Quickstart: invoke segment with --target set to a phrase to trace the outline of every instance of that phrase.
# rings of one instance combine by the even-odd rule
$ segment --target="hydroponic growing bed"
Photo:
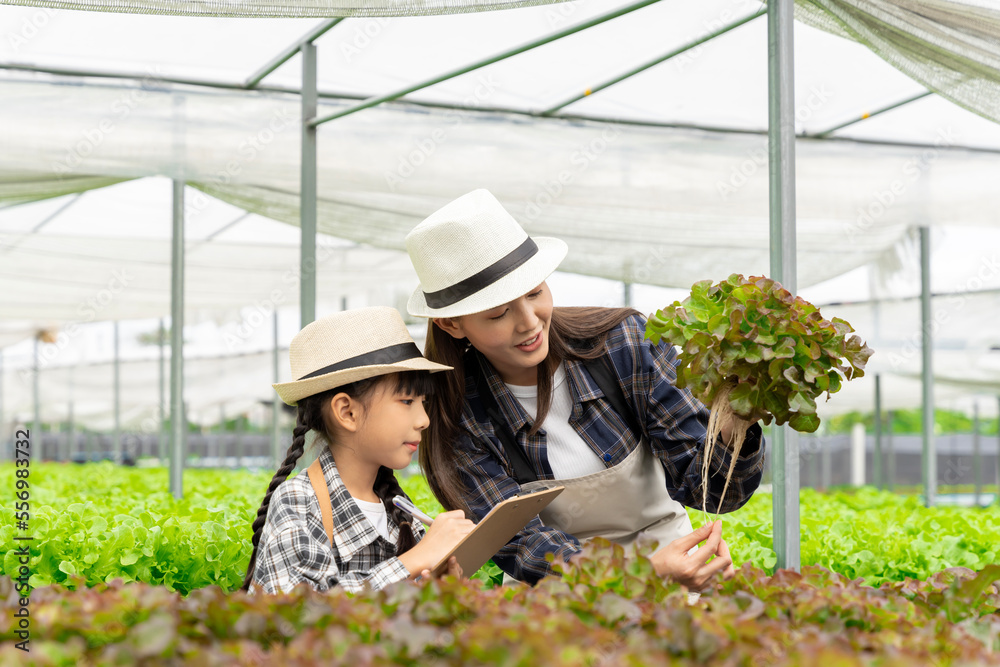
[[[826,495],[802,491],[802,574],[774,570],[770,533],[770,496],[759,492],[743,509],[722,518],[736,563],[744,562],[735,579],[717,584],[692,605],[681,587],[654,577],[649,562],[605,543],[592,545],[579,565],[532,588],[493,586],[498,573],[487,566],[473,580],[404,584],[362,596],[301,590],[289,595],[252,597],[238,591],[250,554],[250,522],[271,475],[241,472],[186,470],[184,500],[176,501],[167,491],[166,470],[42,464],[33,467],[30,567],[31,654],[14,648],[19,593],[8,576],[0,577],[2,664],[65,665],[92,664],[314,664],[319,661],[356,664],[610,664],[775,664],[1000,664],[1000,557],[1000,509],[922,508],[915,497],[899,497],[869,489]],[[0,516],[5,575],[17,572],[14,511],[5,505]],[[434,507],[422,477],[412,477],[403,485],[419,505]],[[12,466],[3,466],[0,475],[13,479]],[[701,512],[691,511],[696,526]]]

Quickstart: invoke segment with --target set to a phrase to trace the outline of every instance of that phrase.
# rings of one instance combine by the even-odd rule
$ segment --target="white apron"
[[[542,523],[573,535],[582,541],[595,537],[602,537],[627,547],[642,533],[658,541],[661,549],[677,538],[692,533],[693,529],[685,507],[670,497],[666,489],[666,477],[662,464],[653,454],[649,443],[643,438],[635,449],[618,465],[599,472],[577,478],[533,481],[522,485],[523,491],[533,491],[555,485],[565,486],[565,490],[540,513]],[[505,573],[504,584],[517,581]],[[691,599],[697,599],[697,594],[692,594]]]

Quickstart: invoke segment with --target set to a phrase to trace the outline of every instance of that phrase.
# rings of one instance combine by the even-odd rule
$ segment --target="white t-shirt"
[[[573,406],[565,371],[565,363],[561,363],[553,376],[553,394],[548,413],[542,426],[546,432],[546,443],[548,460],[555,479],[570,479],[606,470],[606,465],[601,458],[580,436],[569,422]],[[507,384],[508,388],[532,418],[537,414],[537,386],[523,386]]]
[[[384,503],[365,501],[355,498],[354,500],[363,512],[379,534],[383,536],[386,540],[390,540],[388,526],[387,512]]]

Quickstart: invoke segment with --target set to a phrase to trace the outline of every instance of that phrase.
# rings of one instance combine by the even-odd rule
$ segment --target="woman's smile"
[[[533,352],[541,346],[543,342],[544,333],[541,330],[538,334],[523,343],[516,345],[517,348],[525,352]]]

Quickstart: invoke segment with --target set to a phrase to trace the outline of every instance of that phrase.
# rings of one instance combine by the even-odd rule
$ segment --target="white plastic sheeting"
[[[882,409],[914,408],[921,404],[921,337],[920,302],[918,297],[859,304],[828,305],[820,309],[825,317],[841,317],[849,321],[875,352],[869,360],[865,377],[844,384],[841,392],[831,397],[829,404],[820,403],[820,415],[852,409],[870,412],[874,403],[874,374],[882,375]],[[933,371],[935,386],[935,402],[940,407],[968,410],[975,395],[995,397],[1000,391],[1000,289],[976,293],[939,295],[932,300],[933,316],[931,330],[934,349]],[[998,266],[995,252],[985,256],[983,264],[971,266],[973,276],[978,269]],[[984,401],[985,409],[992,415],[995,411],[995,399]]]
[[[51,174],[7,174],[0,182],[0,201],[7,207],[59,196],[78,193],[108,186],[119,182],[123,179],[101,176],[64,176],[57,182],[53,182]]]
[[[348,239],[399,248],[406,230],[438,205],[477,186],[492,188],[532,232],[564,236],[573,249],[566,268],[604,276],[687,287],[696,279],[767,270],[766,95],[766,25],[759,19],[697,49],[573,105],[564,113],[675,125],[671,129],[626,125],[612,141],[600,135],[608,127],[603,121],[540,119],[512,113],[460,111],[397,103],[320,127],[320,227]],[[317,24],[307,20],[273,21],[132,16],[0,7],[0,61],[35,66],[133,72],[135,82],[0,72],[0,194],[5,204],[76,192],[123,179],[157,175],[179,178],[244,208],[297,223],[298,107],[296,95],[213,90],[157,83],[153,76],[204,78],[239,85],[271,57]],[[913,225],[996,227],[997,154],[980,151],[1000,148],[1000,128],[935,95],[834,133],[833,137],[860,142],[799,140],[800,285],[874,261],[886,277],[901,269],[897,245]],[[659,3],[571,37],[412,95],[422,102],[539,111],[758,8],[758,3],[715,0],[698,3]],[[363,98],[404,86],[624,5],[617,0],[435,18],[350,19],[319,39],[319,89]],[[924,88],[861,46],[800,24],[796,26],[796,126],[800,133],[814,134],[920,92]],[[169,220],[169,202],[103,199],[107,213],[126,211],[134,221],[125,238],[143,237],[153,217]],[[97,226],[74,206],[52,221],[67,238]],[[302,82],[297,57],[266,79],[265,84],[297,89]],[[44,216],[24,225],[9,225],[17,208],[0,211],[0,229],[16,235],[31,232]],[[189,231],[208,217],[189,188]],[[830,402],[844,406],[865,394],[864,379]],[[923,142],[930,147],[866,145],[881,140]],[[214,288],[226,291],[233,276],[222,276]],[[321,114],[349,103],[330,101]],[[29,205],[59,207],[64,199]],[[938,399],[951,391],[939,382]]]
[[[244,413],[259,402],[272,400],[272,351],[206,358],[185,358],[185,401],[190,422],[201,424],[216,424],[221,411],[230,416]],[[110,431],[114,423],[113,366],[109,361],[69,366],[52,365],[39,372],[39,391],[41,398],[41,420],[46,423],[69,422],[71,409],[76,428]],[[123,431],[158,433],[160,429],[159,363],[157,359],[123,361],[120,366],[120,418]],[[4,375],[5,420],[31,424],[33,417],[31,372],[9,371]],[[287,374],[288,362],[286,349],[281,351],[280,367]],[[167,387],[165,411],[169,415],[169,381]],[[167,370],[169,374],[169,350],[167,350]]]
[[[71,330],[91,322],[161,317],[170,315],[171,259],[170,181],[160,178],[134,180],[99,190],[0,210],[0,348],[32,336],[38,329]],[[219,327],[286,306],[295,312],[299,297],[299,229],[241,211],[188,188],[189,214],[186,223],[186,323],[212,321]],[[352,303],[396,303],[417,279],[405,253],[355,245],[346,241],[321,236],[317,254],[318,303],[321,311],[339,310],[345,298]]]
[[[479,186],[489,188],[533,234],[562,237],[571,246],[563,270],[631,282],[680,287],[733,272],[762,275],[768,268],[766,140],[763,136],[555,119],[527,119],[506,113],[467,113],[392,103],[322,125],[319,134],[319,229],[330,235],[382,248],[402,249],[405,234],[424,217],[448,201]],[[61,187],[61,174],[100,174],[122,178],[162,175],[181,179],[240,208],[293,224],[298,222],[299,128],[297,101],[292,96],[129,84],[68,86],[64,82],[8,81],[0,83],[6,119],[0,130],[5,159],[0,181],[36,174],[50,173],[53,187]],[[994,225],[998,222],[994,184],[1000,181],[1000,158],[984,153],[809,140],[801,140],[798,149],[797,211],[800,285],[808,286],[879,259],[914,224]],[[348,106],[330,102],[321,105],[320,114]],[[116,105],[139,100],[117,119]]]
[[[908,76],[941,96],[996,122],[1000,122],[1000,7],[994,2],[975,0],[810,0],[796,3],[796,18],[863,44]]]
[[[189,421],[203,425],[218,424],[221,413],[233,417],[273,400],[273,348],[261,347],[271,337],[272,323],[269,315],[254,318],[254,312],[248,312],[242,322],[231,322],[216,328],[207,323],[186,329],[185,400]],[[46,423],[67,423],[72,418],[77,428],[110,431],[114,423],[114,365],[99,340],[101,332],[92,330],[79,333],[74,347],[89,344],[95,349],[81,356],[78,350],[61,350],[59,343],[39,346],[40,370],[38,376],[41,420]],[[155,345],[139,345],[134,335],[138,321],[121,326],[120,397],[120,418],[122,431],[155,433],[159,430],[160,402],[160,373],[159,348]],[[29,346],[20,346],[20,356],[6,352],[2,385],[4,404],[0,438],[7,437],[12,423],[32,423],[34,375],[24,353],[32,354]],[[282,346],[279,350],[279,382],[290,381],[287,343],[296,329],[290,308],[281,308],[280,313]],[[421,324],[409,326],[412,337],[422,346],[425,327]],[[170,350],[168,344],[164,350],[166,375],[170,372]],[[147,336],[157,331],[154,323],[139,329]],[[167,376],[164,410],[169,413],[169,380]]]
[[[28,0],[3,0],[3,4],[90,11],[191,16],[274,18],[279,17],[378,17],[435,15],[496,10],[560,2],[567,0],[279,0],[153,0]]]
[[[68,323],[157,317],[170,311],[170,242],[130,239],[106,239],[68,236],[0,234],[0,244],[16,245],[16,251],[0,255],[0,273],[6,288],[0,296],[0,307],[5,319],[64,325]],[[276,305],[297,302],[299,290],[299,251],[297,247],[213,242],[193,245],[187,254],[185,304],[193,322],[208,316],[221,320],[233,318],[241,306],[259,304],[268,311]],[[320,246],[317,277],[325,301],[337,301],[349,295],[369,293],[394,284],[411,284],[416,278],[406,255],[377,249]]]
[[[306,19],[270,20],[161,17],[21,8],[0,5],[0,64],[127,73],[140,80],[152,77],[182,77],[240,86],[272,58],[321,22]],[[695,3],[660,2],[557,41],[409,95],[416,100],[541,111],[762,8],[754,0],[705,0]],[[626,0],[577,0],[573,2],[505,11],[444,16],[345,20],[317,40],[319,90],[368,97],[410,85],[577,24],[627,4]],[[767,128],[767,74],[766,21],[761,18],[575,103],[560,113],[760,131]],[[814,134],[927,89],[864,47],[801,23],[795,23],[796,130]],[[834,136],[934,142],[940,129],[953,128],[957,144],[1000,147],[1000,127],[934,96],[836,132]],[[264,86],[301,87],[301,61],[297,56],[262,81]]]
[[[874,403],[874,374],[881,373],[883,409],[889,410],[919,407],[921,397],[919,331],[919,303],[916,299],[879,304],[879,326],[874,326],[872,304],[823,307],[823,315],[847,317],[876,350],[865,377],[846,383],[828,402],[816,401],[822,418],[852,410],[870,412]],[[982,415],[996,415],[996,396],[1000,389],[1000,336],[987,313],[998,306],[999,294],[970,296],[942,296],[934,301],[942,323],[935,349],[935,404],[940,408],[970,411],[974,401],[978,401]],[[192,422],[209,426],[218,422],[220,412],[233,417],[272,399],[272,351],[254,346],[269,335],[270,324],[265,317],[261,328],[247,344],[249,350],[219,355],[194,350],[185,361],[185,399]],[[42,421],[67,423],[71,407],[76,427],[109,431],[113,424],[113,366],[106,356],[99,362],[71,363],[57,355],[52,363],[43,363],[39,379]],[[142,350],[133,349],[121,363],[121,423],[124,431],[155,433],[159,428],[159,363],[155,346]],[[8,352],[3,377],[4,423],[32,420],[32,374],[22,362],[15,367]],[[221,328],[216,348],[225,353],[225,339],[239,330],[231,325]],[[280,351],[279,371],[282,382],[288,379],[287,347]],[[409,330],[422,347],[424,326],[414,324]],[[961,332],[968,326],[981,334],[967,342]],[[44,346],[43,360],[57,348]],[[165,350],[169,373],[169,349]]]

